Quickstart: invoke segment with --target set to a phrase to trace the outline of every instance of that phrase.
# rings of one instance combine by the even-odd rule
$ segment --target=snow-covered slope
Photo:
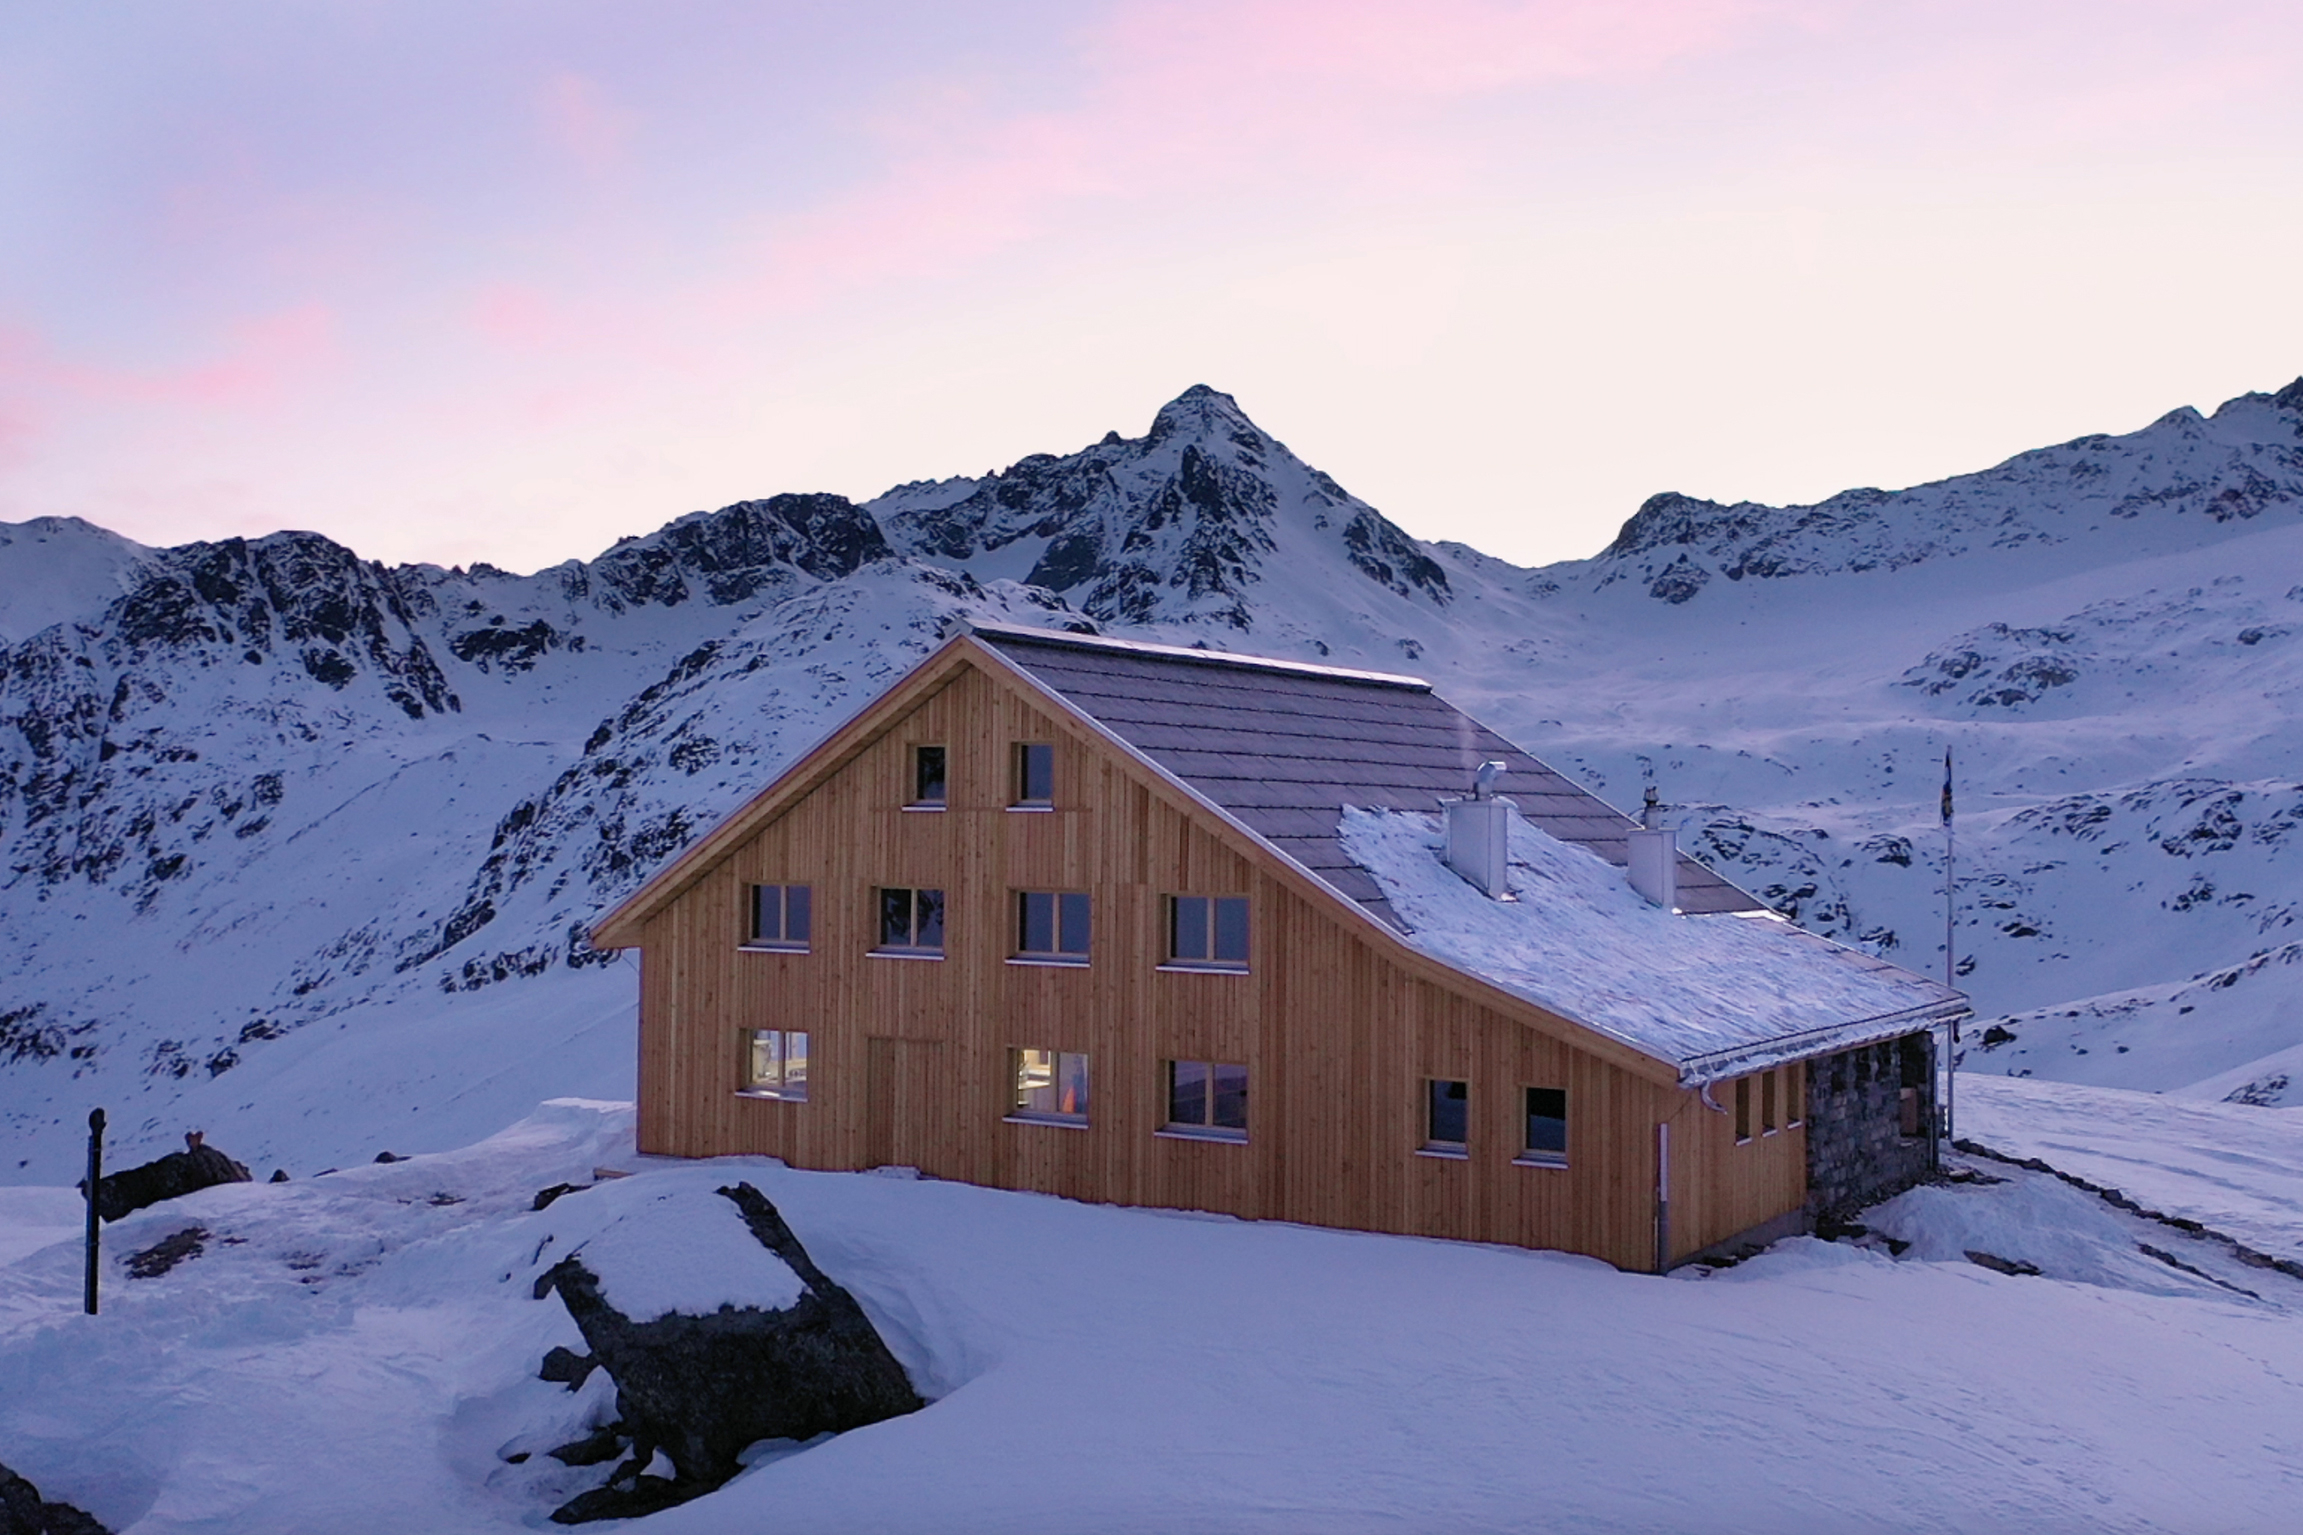
[[[647,1166],[532,1210],[532,1191],[629,1162],[629,1109],[561,1101],[476,1146],[281,1184],[230,1184],[136,1213],[108,1230],[103,1314],[80,1316],[80,1257],[65,1189],[0,1190],[0,1323],[0,1445],[45,1492],[138,1535],[504,1531],[545,1528],[545,1512],[611,1469],[564,1467],[544,1453],[613,1415],[613,1384],[601,1370],[577,1393],[536,1377],[545,1350],[583,1344],[557,1299],[533,1299],[534,1279],[579,1243],[617,1240],[675,1266],[728,1220],[712,1190],[743,1178],[772,1198],[818,1262],[859,1300],[930,1406],[813,1444],[756,1444],[742,1476],[645,1524],[670,1531],[989,1532],[1686,1531],[2253,1532],[2292,1524],[2303,1448],[2303,1283],[2038,1175],[1915,1190],[1873,1217],[1905,1250],[1794,1238],[1738,1267],[1652,1278],[1566,1255],[1092,1205],[948,1182],[790,1170],[764,1158]],[[692,1309],[788,1294],[789,1272],[751,1259],[658,1297]],[[2257,1251],[2288,1251],[2303,1232],[2294,1185],[2241,1166]],[[2114,1152],[2181,1168],[2191,1128],[2121,1121]],[[2152,1099],[2044,1084],[2008,1084],[2068,1113],[2085,1147],[2086,1098]],[[193,1256],[135,1278],[127,1260],[170,1239]],[[2045,1271],[2021,1278],[1978,1265],[1969,1249]]]
[[[161,1149],[195,1116],[243,1156],[308,1169],[375,1150],[461,1144],[553,1094],[628,1092],[630,971],[584,947],[585,923],[929,649],[964,614],[1429,674],[1451,698],[1626,807],[1655,782],[1697,849],[1806,925],[1929,972],[1941,965],[1942,842],[1934,815],[1944,745],[1959,753],[1961,979],[1987,1014],[2034,1013],[1969,1065],[2160,1089],[2267,1083],[2257,1063],[2303,1046],[2303,1013],[2266,1000],[2243,1023],[2189,1000],[2152,1008],[2148,1049],[2119,1000],[2173,992],[2296,942],[2303,638],[2303,385],[2036,453],[1943,484],[1780,509],[1655,498],[1598,557],[1535,571],[1409,537],[1203,387],[1161,408],[1149,431],[975,478],[902,486],[865,505],[822,494],[740,502],[537,574],[378,565],[309,532],[157,551],[59,520],[0,529],[0,1130],[17,1149],[0,1178],[55,1182],[68,1175],[86,1107],[107,1104],[129,1155]],[[2230,996],[2289,997],[2293,968],[2258,965]]]

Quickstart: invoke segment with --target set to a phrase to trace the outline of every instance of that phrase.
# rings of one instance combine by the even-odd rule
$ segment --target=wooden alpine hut
[[[1914,1182],[1936,1160],[1935,1033],[1967,1010],[1959,992],[1796,928],[1673,846],[1450,705],[1421,679],[1036,630],[978,627],[955,635],[600,921],[595,946],[640,949],[639,1149],[669,1155],[769,1154],[810,1170],[906,1165],[936,1177],[1101,1201],[1574,1251],[1642,1270],[1799,1229]]]

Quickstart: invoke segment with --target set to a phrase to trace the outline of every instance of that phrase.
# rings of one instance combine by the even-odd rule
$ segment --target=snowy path
[[[2004,1275],[1802,1240],[1709,1279],[1636,1277],[1559,1255],[1094,1206],[954,1184],[790,1171],[758,1160],[654,1167],[531,1213],[529,1194],[616,1154],[627,1116],[563,1105],[481,1146],[313,1180],[212,1190],[115,1225],[105,1314],[78,1316],[78,1252],[64,1241],[0,1264],[0,1452],[48,1491],[139,1535],[516,1531],[594,1476],[501,1456],[550,1446],[604,1404],[533,1379],[543,1349],[577,1339],[558,1302],[529,1299],[533,1274],[611,1217],[749,1178],[777,1202],[822,1266],[857,1293],[933,1406],[759,1465],[716,1494],[650,1520],[661,1531],[957,1532],[1302,1531],[2187,1531],[2284,1529],[2303,1500],[2303,1326],[2274,1308],[2195,1288],[2189,1295]],[[126,1279],[120,1258],[194,1222],[209,1230],[207,1250],[161,1278]],[[24,1217],[52,1232],[58,1209],[24,1195]]]
[[[2192,1102],[2120,1089],[1961,1073],[1956,1089],[1959,1136],[2017,1158],[2033,1157],[2097,1185],[2115,1188],[2152,1211],[2195,1220],[2269,1255],[2303,1260],[2303,1110]]]

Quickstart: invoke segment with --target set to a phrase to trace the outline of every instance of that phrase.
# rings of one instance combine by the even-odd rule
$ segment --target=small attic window
[[[940,745],[921,745],[913,748],[914,795],[905,808],[921,810],[943,810],[947,802],[947,748]]]
[[[1049,809],[1053,807],[1053,745],[1046,743],[1018,743],[1015,748],[1015,783],[1011,809]]]

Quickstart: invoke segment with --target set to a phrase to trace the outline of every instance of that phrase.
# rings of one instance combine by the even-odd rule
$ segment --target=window
[[[1778,1132],[1778,1080],[1776,1071],[1770,1070],[1760,1075],[1761,1127],[1763,1135],[1772,1135]]]
[[[1164,1133],[1201,1138],[1245,1141],[1247,1135],[1248,1073],[1244,1065],[1179,1060],[1168,1062],[1168,1120]]]
[[[1785,1067],[1785,1129],[1799,1128],[1804,1124],[1805,1084],[1805,1074],[1804,1063],[1795,1062]]]
[[[1016,959],[1045,963],[1086,964],[1090,947],[1090,897],[1083,893],[1017,892]]]
[[[1019,743],[1015,749],[1015,790],[1011,804],[1017,808],[1053,808],[1053,745],[1041,743]]]
[[[926,745],[913,748],[914,788],[912,799],[906,808],[925,810],[945,808],[947,798],[947,749],[939,745]]]
[[[1248,961],[1248,898],[1176,896],[1169,898],[1168,963],[1182,967],[1246,970]]]
[[[751,887],[751,918],[746,947],[805,952],[809,948],[811,920],[811,889],[805,885],[755,885]]]
[[[882,887],[878,892],[879,916],[879,941],[874,953],[904,956],[941,957],[944,949],[944,892],[940,890]]]
[[[1737,1145],[1752,1141],[1751,1120],[1751,1078],[1743,1077],[1735,1081],[1735,1137]]]
[[[1461,1156],[1467,1153],[1468,1107],[1469,1102],[1468,1085],[1465,1081],[1429,1079],[1426,1085],[1426,1136],[1423,1150],[1437,1154]]]
[[[808,1096],[808,1032],[766,1029],[745,1031],[746,1054],[742,1095],[804,1102]]]
[[[1567,1094],[1562,1088],[1525,1088],[1525,1136],[1523,1150],[1518,1160],[1524,1163],[1547,1165],[1565,1165],[1567,1161]]]
[[[1086,1054],[1033,1049],[1013,1050],[1013,1098],[1010,1118],[1061,1123],[1086,1124],[1089,1116],[1089,1059]]]

